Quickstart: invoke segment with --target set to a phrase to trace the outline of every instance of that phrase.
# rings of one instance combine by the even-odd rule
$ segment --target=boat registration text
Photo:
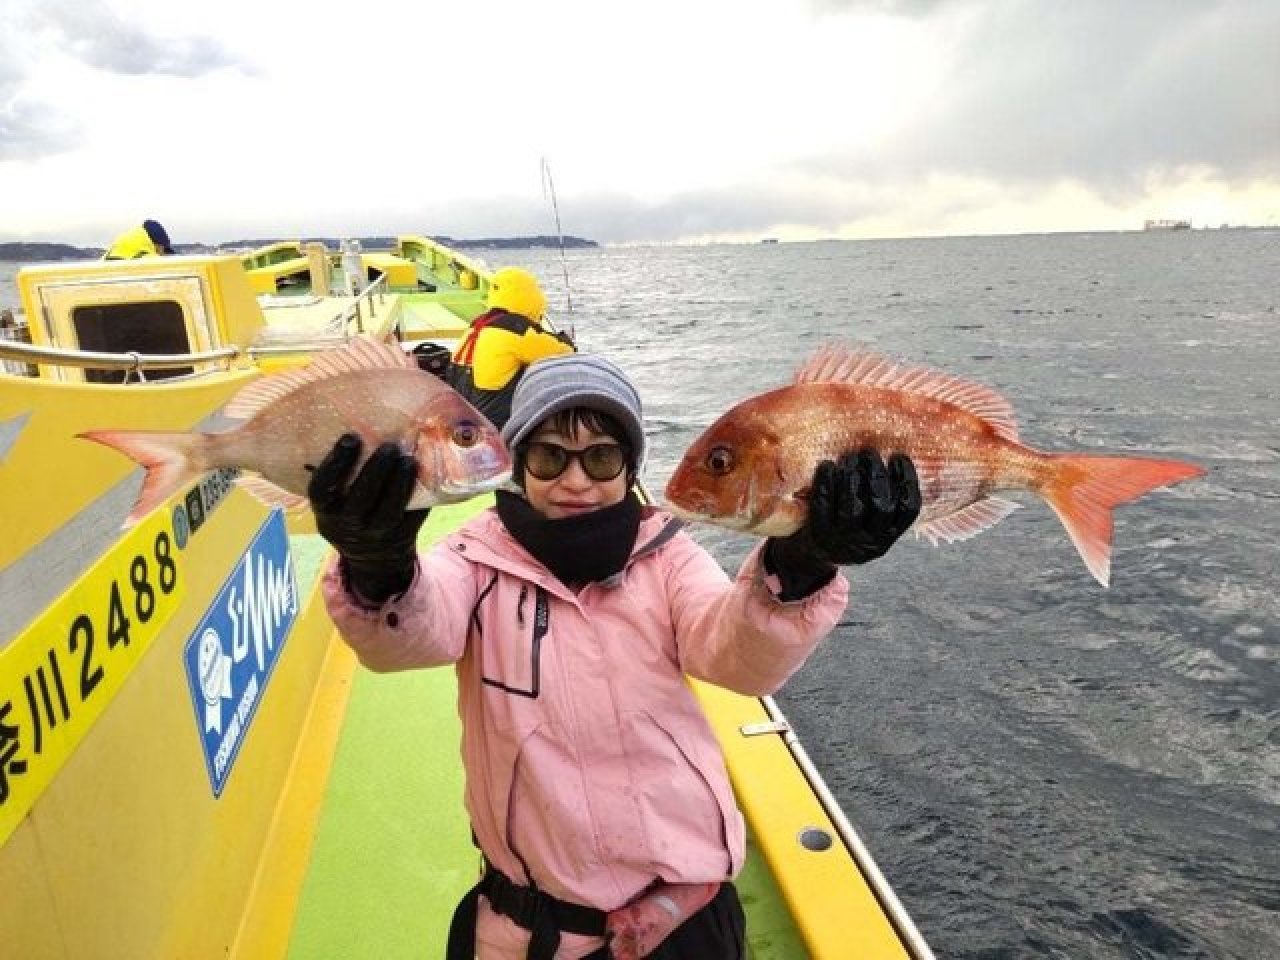
[[[0,654],[0,845],[7,839],[59,771],[183,600],[184,586],[180,554],[175,545],[170,511],[161,509],[142,522],[44,612],[32,625]]]

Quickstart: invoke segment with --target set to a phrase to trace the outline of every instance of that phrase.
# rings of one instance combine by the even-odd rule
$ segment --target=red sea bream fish
[[[354,432],[361,438],[366,459],[382,442],[395,442],[418,458],[418,482],[409,504],[412,509],[459,501],[499,486],[509,475],[510,459],[496,429],[460,395],[436,376],[424,372],[398,347],[362,335],[344,347],[320,354],[305,367],[266,376],[245,387],[222,409],[225,415],[245,422],[224,432],[93,431],[79,435],[115,448],[148,469],[139,498],[125,523],[132,525],[178,489],[207,471],[222,467],[242,467],[257,474],[236,481],[263,502],[288,508],[304,505],[310,473],[344,432]]]
[[[1020,505],[993,495],[1000,490],[1029,490],[1043,497],[1060,519],[1090,572],[1104,587],[1109,584],[1114,508],[1153,489],[1204,474],[1201,467],[1180,461],[1038,451],[1019,442],[1012,406],[992,389],[921,366],[901,365],[879,355],[831,345],[820,350],[797,373],[793,384],[743,401],[724,414],[689,448],[667,486],[666,499],[678,515],[764,536],[784,536],[801,528],[807,513],[807,488],[818,462],[864,448],[911,456],[921,481],[922,511],[913,529],[934,544],[967,539],[997,523]]]

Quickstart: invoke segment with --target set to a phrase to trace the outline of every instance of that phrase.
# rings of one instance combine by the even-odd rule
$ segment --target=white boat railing
[[[935,960],[934,955],[859,836],[829,789],[781,710],[771,696],[760,698],[774,728],[779,734],[844,844],[850,853],[913,960]]]
[[[112,353],[40,346],[17,342],[0,341],[0,359],[23,363],[106,370],[121,370],[145,380],[142,375],[145,370],[167,369],[221,361],[221,369],[229,369],[241,358],[253,360],[263,357],[310,353],[342,347],[350,340],[350,335],[320,339],[299,340],[280,345],[252,346],[245,349],[230,346],[208,351],[172,354]]]
[[[933,953],[880,869],[807,753],[783,712],[771,695],[758,698],[770,719],[760,732],[778,734],[819,802],[839,837],[855,862],[912,960],[936,960]],[[641,480],[636,485],[643,501],[651,505],[658,502]],[[743,735],[755,735],[744,728]]]
[[[381,304],[389,288],[389,282],[386,274],[382,274],[359,293],[351,304],[337,314],[332,323],[339,325],[339,329],[345,329],[348,321],[355,319],[357,332],[364,333],[364,319],[362,305],[367,305],[370,319],[376,315],[376,307],[373,299],[375,294]]]

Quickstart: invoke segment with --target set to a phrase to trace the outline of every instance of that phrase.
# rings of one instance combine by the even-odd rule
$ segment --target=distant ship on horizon
[[[1143,227],[1144,231],[1177,230],[1187,230],[1191,229],[1191,221],[1179,219],[1146,219]]]

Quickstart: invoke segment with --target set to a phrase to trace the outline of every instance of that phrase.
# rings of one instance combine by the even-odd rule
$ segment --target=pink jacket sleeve
[[[340,633],[364,666],[378,673],[443,665],[458,661],[466,647],[468,618],[478,595],[474,566],[444,543],[419,556],[419,569],[406,594],[371,611],[355,603],[342,583],[336,556],[326,567],[322,587],[327,609]]]
[[[846,607],[849,582],[839,573],[830,584],[802,601],[783,603],[766,584],[761,560],[762,544],[753,549],[732,585],[713,557],[690,537],[681,534],[670,543],[669,587],[672,598],[672,613],[682,670],[695,677],[745,695],[759,696],[774,693],[802,665],[820,640],[833,629]]]

